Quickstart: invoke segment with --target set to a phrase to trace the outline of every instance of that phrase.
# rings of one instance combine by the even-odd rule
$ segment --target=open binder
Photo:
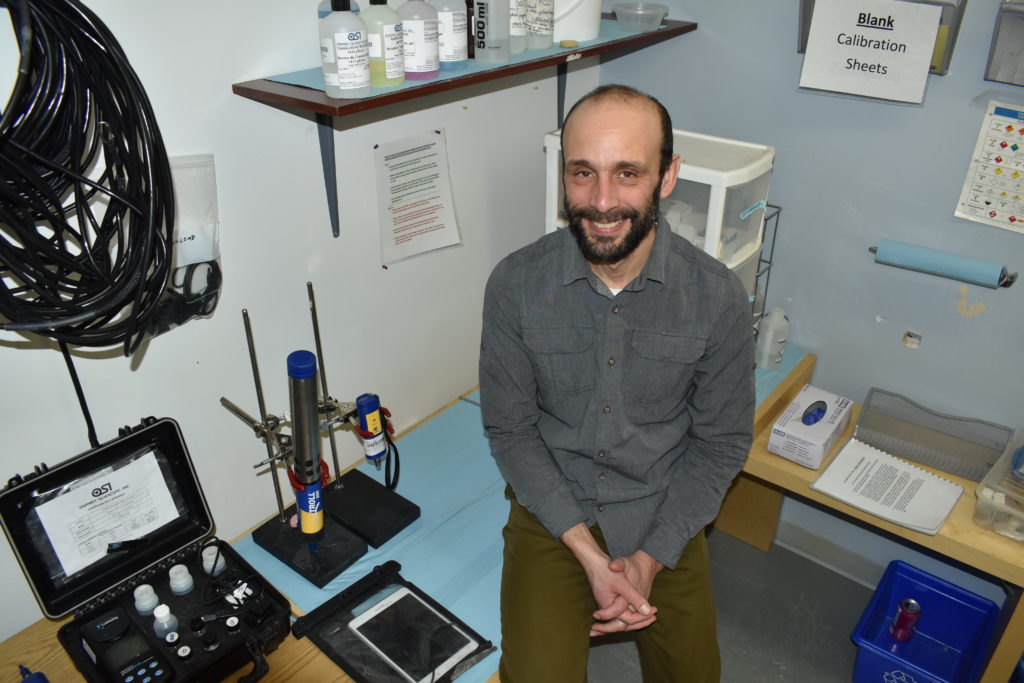
[[[908,462],[895,457],[854,438],[848,441],[810,488],[816,490],[883,519],[931,535],[936,534],[962,494],[963,487]]]

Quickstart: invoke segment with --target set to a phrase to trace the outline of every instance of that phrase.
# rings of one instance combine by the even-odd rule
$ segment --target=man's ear
[[[666,170],[661,179],[661,186],[660,197],[665,198],[671,194],[678,178],[678,173],[681,162],[680,154],[673,154],[669,166]]]

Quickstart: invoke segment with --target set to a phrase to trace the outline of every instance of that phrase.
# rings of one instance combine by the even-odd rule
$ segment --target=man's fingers
[[[595,621],[602,622],[615,618],[627,610],[629,606],[625,598],[621,596],[617,596],[611,604],[594,612],[593,617]]]
[[[591,626],[590,633],[590,637],[594,637],[616,633],[638,630],[651,625],[657,620],[653,615],[635,623],[628,623],[622,619],[614,619],[602,622],[596,622]]]

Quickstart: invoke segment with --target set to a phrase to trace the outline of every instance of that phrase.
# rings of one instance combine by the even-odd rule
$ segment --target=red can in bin
[[[895,615],[890,626],[890,632],[894,639],[901,642],[908,641],[913,634],[914,628],[920,616],[921,610],[920,604],[917,601],[907,598],[900,601]]]

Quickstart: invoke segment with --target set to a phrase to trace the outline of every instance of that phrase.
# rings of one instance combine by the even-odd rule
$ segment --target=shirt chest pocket
[[[623,387],[624,393],[630,398],[643,403],[656,403],[671,397],[681,400],[688,390],[696,364],[704,353],[705,341],[699,338],[640,330],[633,332],[630,347],[630,356]]]
[[[590,328],[529,328],[523,330],[524,343],[530,351],[536,370],[538,385],[542,395],[564,395],[575,394],[593,389],[595,380],[594,363],[594,330]]]

